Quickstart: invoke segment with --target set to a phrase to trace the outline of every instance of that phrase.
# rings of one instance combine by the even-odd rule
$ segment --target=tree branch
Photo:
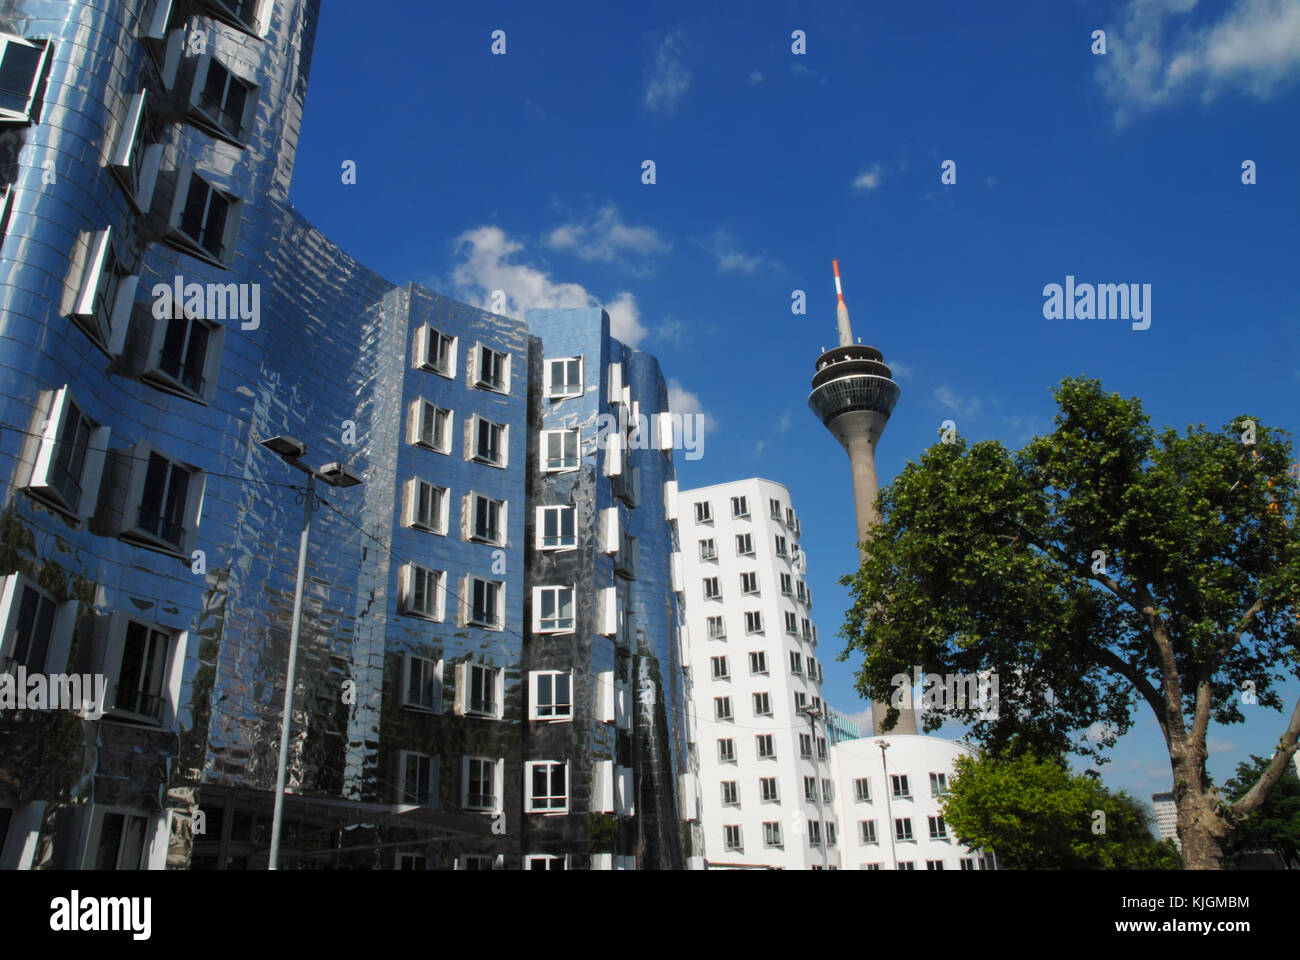
[[[1164,718],[1165,704],[1161,699],[1159,691],[1140,672],[1137,667],[1122,658],[1108,648],[1102,647],[1099,651],[1099,660],[1102,665],[1109,667],[1129,681],[1152,708],[1163,732],[1166,726]]]
[[[1261,806],[1271,790],[1281,778],[1296,749],[1297,741],[1300,737],[1300,698],[1298,698],[1289,723],[1278,743],[1278,747],[1271,760],[1254,785],[1244,796],[1229,807],[1230,813],[1237,818],[1252,812]]]

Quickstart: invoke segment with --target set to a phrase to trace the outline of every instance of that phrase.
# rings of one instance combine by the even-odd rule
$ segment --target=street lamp
[[[328,463],[318,471],[303,462],[301,458],[306,452],[306,445],[293,437],[275,436],[260,442],[264,447],[280,456],[286,463],[308,475],[299,548],[283,713],[268,869],[278,870],[278,862],[287,772],[287,761],[304,590],[306,559],[312,513],[315,508],[315,485],[318,478],[330,486],[349,487],[358,485],[363,481],[339,462]]]
[[[799,712],[803,713],[807,718],[810,724],[814,768],[816,776],[815,791],[817,813],[819,820],[819,845],[822,851],[823,869],[828,867],[827,855],[828,837],[824,835],[826,828],[822,807],[822,796],[824,784],[820,775],[820,769],[817,750],[817,740],[815,722],[816,718],[821,716],[821,710],[817,706],[804,705],[799,708]]]
[[[890,839],[891,858],[893,871],[898,869],[894,824],[892,816],[891,790],[885,752],[890,745],[886,740],[880,740],[879,745],[882,758],[882,771],[883,779],[882,786],[885,796],[887,808],[886,830]]]

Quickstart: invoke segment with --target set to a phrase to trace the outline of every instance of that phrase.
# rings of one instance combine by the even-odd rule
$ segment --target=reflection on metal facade
[[[665,410],[665,389],[654,360],[612,341],[601,311],[556,311],[537,317],[535,330],[412,285],[396,286],[345,255],[287,204],[319,2],[304,0],[235,4],[215,0],[9,0],[0,4],[6,70],[32,69],[33,95],[0,104],[0,183],[5,189],[0,276],[0,627],[0,672],[83,672],[108,678],[104,699],[83,709],[7,710],[0,693],[0,867],[260,868],[266,864],[302,502],[299,476],[259,442],[284,434],[305,441],[310,463],[342,462],[365,478],[362,487],[321,490],[308,555],[281,867],[516,869],[527,855],[570,857],[569,866],[682,866],[686,850],[675,784],[685,770],[682,697],[662,484],[674,476],[670,454],[636,450],[644,501],[625,512],[642,551],[635,581],[596,545],[595,512],[615,502],[585,427],[582,470],[553,478],[539,470],[539,429],[561,415],[588,420],[609,407],[603,368],[620,360],[643,410]],[[534,575],[549,584],[562,563],[576,590],[581,630],[565,638],[530,636]],[[578,552],[566,561],[534,551],[535,504],[583,496]],[[574,722],[531,722],[527,669],[565,665],[574,673]],[[542,359],[559,353],[590,357],[584,397],[559,403],[543,397]],[[531,814],[527,761],[567,762],[566,813]],[[589,701],[598,675],[627,676],[629,730],[600,720]],[[618,807],[608,821],[587,816],[593,763],[610,759]],[[598,590],[617,587],[622,636],[596,632]],[[178,285],[185,305],[159,306]]]

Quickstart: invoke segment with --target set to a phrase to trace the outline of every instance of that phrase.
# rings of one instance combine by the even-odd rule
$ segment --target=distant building
[[[1173,840],[1181,853],[1181,841],[1177,834],[1177,810],[1173,792],[1152,793],[1152,801],[1155,812],[1156,824],[1158,835],[1161,840]]]

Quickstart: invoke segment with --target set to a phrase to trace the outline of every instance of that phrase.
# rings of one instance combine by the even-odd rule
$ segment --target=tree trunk
[[[1185,734],[1175,735],[1170,744],[1178,831],[1184,868],[1190,870],[1221,870],[1222,842],[1232,829],[1218,809],[1214,793],[1206,789],[1205,760],[1205,747],[1192,744]]]

